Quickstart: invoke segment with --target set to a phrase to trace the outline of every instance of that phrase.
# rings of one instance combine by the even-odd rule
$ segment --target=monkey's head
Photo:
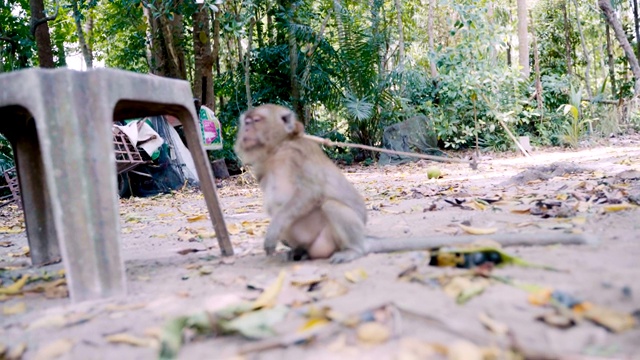
[[[295,114],[292,110],[278,105],[270,104],[266,104],[255,108],[248,110],[240,116],[239,123],[239,127],[234,148],[235,151],[245,163],[247,161],[246,157],[251,153],[268,153],[273,149],[278,147],[282,142],[300,135],[304,132],[304,127],[297,119]]]

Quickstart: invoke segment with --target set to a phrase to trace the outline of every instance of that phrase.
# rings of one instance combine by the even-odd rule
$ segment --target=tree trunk
[[[84,32],[82,26],[81,19],[82,15],[78,6],[78,0],[72,0],[71,3],[73,15],[74,20],[76,28],[76,32],[81,50],[86,66],[87,70],[92,68],[93,55],[89,46],[85,38]]]
[[[260,11],[260,9],[257,5],[255,8],[254,18],[256,33],[257,42],[258,44],[258,48],[263,48],[264,46],[264,39],[263,24],[261,20]],[[256,19],[259,21],[255,21]]]
[[[434,35],[433,20],[435,15],[436,5],[436,0],[429,0],[428,21],[427,27],[428,35],[428,41],[429,61],[430,71],[432,78],[437,78],[438,74],[437,68],[435,63],[434,44]]]
[[[636,47],[637,45],[636,52],[636,57],[640,56],[640,21],[638,15],[638,5],[637,0],[631,0],[633,9],[634,19],[635,31]]]
[[[590,70],[592,62],[588,51],[586,47],[586,41],[583,34],[580,21],[579,12],[577,0],[573,0],[574,5],[576,12],[576,24],[579,34],[580,34],[581,44],[583,51],[583,55],[585,58],[586,63],[585,72],[585,78],[586,90],[589,98],[593,98],[591,89],[590,84]]]
[[[543,100],[542,96],[543,88],[541,82],[541,73],[539,63],[539,57],[537,43],[537,39],[534,24],[532,18],[531,27],[532,39],[532,43],[534,55],[534,67],[535,77],[536,99],[538,108],[541,113],[541,119],[542,117],[542,113],[544,109],[543,106]]]
[[[567,65],[567,73],[570,77],[572,74],[572,63],[571,48],[570,29],[570,25],[568,19],[567,4],[567,0],[562,0],[563,21],[564,25],[565,47],[565,54]]]
[[[293,109],[299,119],[306,125],[307,123],[305,117],[304,110],[301,97],[300,82],[297,75],[298,71],[299,56],[298,55],[298,44],[293,30],[293,26],[295,19],[296,5],[287,2],[287,6],[289,6],[287,13],[293,14],[287,20],[287,35],[289,47],[290,84],[291,88],[291,101]]]
[[[193,92],[195,98],[201,99],[201,104],[213,110],[215,102],[213,88],[213,75],[212,71],[213,61],[210,37],[210,27],[208,9],[204,4],[197,4],[198,10],[192,15],[193,23],[194,65]]]
[[[527,0],[517,0],[518,31],[519,49],[519,63],[522,69],[521,70],[522,75],[526,78],[529,77],[530,72],[529,59],[529,51],[528,36],[527,23],[528,25],[527,16]]]
[[[248,109],[252,108],[252,103],[253,105],[250,83],[250,60],[252,48],[253,29],[255,24],[255,18],[252,18],[249,24],[248,35],[247,49],[245,53],[244,69],[245,91],[246,92],[247,108]]]
[[[40,67],[45,68],[54,68],[55,66],[50,35],[47,18],[44,11],[44,4],[43,0],[30,0],[29,3],[30,4],[31,18],[32,35],[34,35],[36,42],[39,64]]]
[[[267,0],[266,3],[266,16],[267,22],[266,33],[267,43],[272,44],[274,39],[273,36],[273,18],[272,14],[271,1]]]
[[[403,30],[402,13],[402,4],[401,0],[395,0],[396,12],[397,16],[398,36],[398,42],[399,40],[398,48],[398,68],[401,73],[404,69],[405,53],[405,47]]]
[[[598,5],[603,12],[610,26],[613,28],[616,38],[620,44],[624,51],[633,73],[635,79],[634,96],[640,95],[640,66],[637,59],[623,29],[621,24],[616,17],[609,0],[598,0]]]
[[[610,31],[610,27],[608,23],[606,23],[606,42],[607,54],[608,62],[609,74],[611,85],[612,97],[616,98],[617,96],[614,61]]]
[[[221,74],[220,61],[220,22],[218,14],[221,12],[215,12],[217,13],[212,12],[213,32],[213,44],[212,57],[214,61],[216,76],[219,78]],[[219,103],[220,107],[223,105],[222,96],[220,96]],[[215,105],[215,101],[212,110],[214,110],[214,114],[216,112]]]

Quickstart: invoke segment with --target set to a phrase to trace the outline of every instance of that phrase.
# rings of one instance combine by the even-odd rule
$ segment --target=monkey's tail
[[[398,251],[426,250],[449,246],[453,246],[472,243],[481,240],[488,240],[496,242],[505,247],[510,246],[544,246],[557,244],[568,245],[574,245],[593,244],[597,243],[597,238],[583,234],[549,233],[515,233],[513,234],[475,235],[447,236],[433,236],[402,238],[383,238],[367,237],[367,249],[369,253],[386,253]]]

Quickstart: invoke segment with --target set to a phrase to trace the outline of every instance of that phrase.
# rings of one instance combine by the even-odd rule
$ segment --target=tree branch
[[[56,1],[56,5],[55,12],[52,16],[45,16],[44,18],[36,20],[32,20],[30,27],[30,31],[32,36],[35,36],[35,32],[38,26],[39,26],[49,21],[52,21],[56,19],[58,15],[59,9],[59,3],[60,2]]]

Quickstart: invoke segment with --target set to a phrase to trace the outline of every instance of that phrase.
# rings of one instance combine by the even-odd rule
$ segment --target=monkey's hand
[[[282,227],[278,225],[278,221],[273,221],[268,227],[264,241],[264,250],[268,256],[274,254],[277,244],[281,237],[282,231]]]

